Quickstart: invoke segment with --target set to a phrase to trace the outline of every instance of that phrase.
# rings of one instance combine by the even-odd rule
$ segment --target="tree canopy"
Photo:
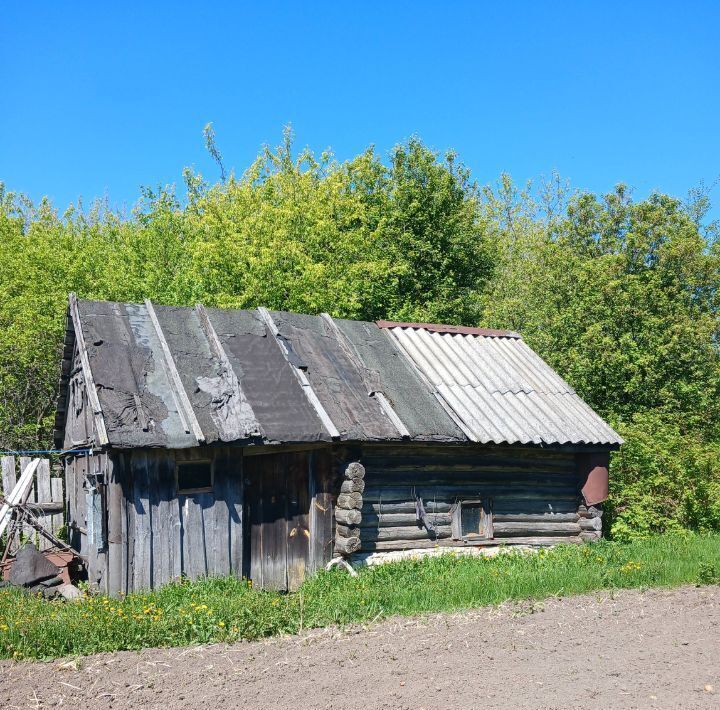
[[[614,459],[611,511],[616,537],[676,527],[720,530],[720,295],[720,251],[716,225],[706,223],[707,197],[701,190],[687,202],[659,193],[637,202],[623,185],[602,196],[572,191],[556,177],[537,188],[518,188],[507,175],[491,186],[479,186],[455,154],[437,155],[417,138],[397,146],[385,161],[371,148],[346,163],[307,150],[295,153],[289,132],[278,149],[265,148],[242,176],[226,175],[211,132],[205,132],[209,150],[221,166],[223,179],[213,185],[188,169],[181,197],[172,187],[144,189],[132,214],[123,216],[99,201],[86,210],[73,206],[60,215],[47,200],[37,204],[0,188],[0,448],[36,448],[49,444],[58,378],[68,291],[86,298],[133,301],[149,298],[164,304],[251,308],[258,306],[363,319],[419,320],[516,329],[628,440]]]

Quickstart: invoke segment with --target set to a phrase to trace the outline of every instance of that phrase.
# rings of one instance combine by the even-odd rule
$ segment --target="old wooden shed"
[[[265,310],[229,310],[83,301],[70,296],[55,444],[64,450],[68,521],[72,544],[85,555],[91,584],[111,594],[155,587],[182,576],[242,574],[265,588],[296,589],[307,573],[326,565],[337,554],[354,561],[392,551],[506,545],[541,545],[597,539],[601,533],[601,503],[607,494],[609,452],[621,444],[619,436],[514,332],[427,324],[354,321]]]

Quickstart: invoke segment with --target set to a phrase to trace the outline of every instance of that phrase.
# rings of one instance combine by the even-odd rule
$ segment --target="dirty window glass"
[[[461,507],[461,531],[463,536],[470,536],[482,534],[482,506],[480,502],[464,502]]]

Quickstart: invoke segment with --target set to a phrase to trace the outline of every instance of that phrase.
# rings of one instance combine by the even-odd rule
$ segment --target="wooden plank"
[[[264,584],[263,569],[263,521],[264,477],[262,476],[263,466],[267,460],[266,458],[254,458],[246,460],[245,473],[246,487],[245,492],[246,512],[248,516],[249,542],[249,560],[248,567],[249,575],[254,585],[261,588]]]
[[[150,487],[150,473],[149,468],[154,464],[145,450],[137,450],[132,452],[133,493],[131,517],[132,525],[133,568],[132,585],[133,592],[152,588],[152,512],[149,499]]]
[[[507,499],[501,496],[495,496],[493,504],[493,512],[496,516],[500,515],[539,514],[549,515],[556,514],[570,514],[577,512],[578,498],[573,496],[560,500],[556,498],[536,499],[509,498]]]
[[[258,307],[258,311],[266,325],[272,334],[283,355],[288,362],[299,383],[308,400],[328,432],[333,439],[339,438],[340,434],[320,401],[314,391],[305,373],[290,362],[288,350],[282,340],[278,337],[280,333],[269,312],[266,308]]]
[[[15,487],[17,480],[15,467],[16,463],[14,456],[2,456],[0,460],[0,464],[2,468],[2,485],[3,495],[7,498]]]
[[[462,461],[453,460],[444,462],[440,459],[432,458],[424,464],[412,464],[408,462],[401,465],[387,465],[370,461],[364,461],[367,472],[386,477],[415,477],[419,475],[431,476],[432,474],[441,475],[497,475],[530,477],[534,475],[541,476],[551,476],[560,479],[578,479],[578,474],[573,470],[563,467],[556,467],[545,462],[539,462],[530,466],[510,462],[506,464],[499,460],[485,461],[481,459]]]
[[[287,498],[283,454],[272,457],[263,485],[263,507],[264,511],[263,530],[263,587],[270,589],[287,590],[287,584]]]
[[[223,497],[228,510],[229,573],[238,576],[243,575],[244,523],[244,500],[243,467],[244,461],[240,451],[228,448],[223,451],[223,455],[218,458],[221,463],[220,470],[224,480]]]
[[[172,544],[172,539],[170,529],[170,510],[172,502],[176,495],[175,484],[174,460],[170,454],[164,451],[153,452],[149,458],[148,474],[148,502],[151,525],[151,555],[150,559],[152,588],[157,588],[169,583],[172,578],[170,553]]]
[[[36,502],[49,502],[52,498],[50,476],[50,463],[48,459],[41,459],[36,470],[35,492],[36,498]],[[35,535],[37,548],[42,551],[53,545],[44,536]],[[38,517],[39,523],[47,530],[52,531],[52,519],[50,515],[44,514]]]
[[[17,482],[16,469],[16,461],[14,456],[3,456],[1,459],[2,473],[2,485],[4,498],[7,498],[15,487]],[[19,530],[14,530],[12,534],[12,539],[8,539],[7,543],[10,553],[14,553],[17,548],[19,541]]]
[[[75,332],[75,341],[77,345],[87,394],[92,410],[94,423],[98,438],[98,443],[102,446],[108,445],[109,441],[106,429],[102,410],[90,365],[82,328],[78,307],[76,295],[72,292],[69,297],[70,307],[70,312]]]
[[[59,476],[51,477],[51,502],[61,506],[58,512],[51,515],[50,527],[53,534],[57,536],[64,524],[64,500],[63,479]]]
[[[92,589],[96,589],[100,576],[98,568],[98,559],[97,548],[92,539],[94,535],[93,526],[94,519],[93,514],[92,498],[88,495],[90,487],[90,474],[92,470],[90,456],[81,456],[78,462],[78,478],[79,496],[83,502],[83,515],[82,524],[85,532],[82,534],[83,550],[86,560],[86,566],[88,574],[88,584]]]
[[[122,505],[123,493],[121,481],[122,469],[122,454],[109,459],[107,489],[108,511],[108,560],[107,593],[111,595],[118,595],[122,590],[122,547],[124,542],[122,536]]]
[[[304,453],[286,454],[284,458],[285,477],[287,489],[287,569],[288,591],[296,591],[305,579],[306,570],[310,567],[310,541],[309,518],[310,501],[309,494],[309,454]]]
[[[157,485],[158,489],[157,514],[163,518],[159,525],[154,525],[154,536],[163,535],[164,539],[159,548],[164,558],[154,560],[155,567],[160,567],[162,579],[157,581],[155,587],[181,578],[183,570],[182,565],[183,558],[182,542],[181,505],[176,491],[175,468],[176,461],[172,453],[168,452],[162,455],[159,460]]]
[[[314,519],[314,527],[311,533],[312,557],[312,570],[322,569],[332,559],[334,540],[334,509],[335,499],[331,455],[328,449],[312,452],[311,459],[311,477],[313,494],[311,501],[311,508]]]
[[[580,524],[571,522],[555,523],[529,522],[522,523],[516,522],[497,522],[494,524],[495,532],[495,537],[512,537],[519,536],[523,537],[534,536],[546,536],[578,535],[581,531]]]
[[[555,498],[532,498],[513,496],[504,497],[500,495],[493,498],[493,512],[496,520],[507,515],[509,523],[511,518],[524,515],[548,516],[569,515],[577,517],[577,508],[578,500],[576,496],[570,496],[559,500]],[[415,510],[415,502],[407,496],[405,501],[391,500],[387,501],[383,500],[363,501],[362,513],[364,518],[366,514],[371,515],[401,514],[408,513]],[[432,514],[445,513],[449,512],[454,504],[455,497],[439,499],[423,498],[424,505],[427,512]]]
[[[15,486],[5,499],[6,501],[0,509],[0,537],[2,537],[11,519],[10,513],[12,505],[19,503],[25,502],[31,491],[35,472],[40,460],[36,458],[29,462],[25,457],[21,457],[21,475]],[[27,463],[22,467],[23,461]]]
[[[183,573],[191,579],[197,579],[208,575],[208,566],[206,528],[204,509],[212,504],[213,498],[211,493],[199,493],[179,497],[183,501],[181,510],[182,520],[183,562]]]
[[[37,544],[37,536],[35,531],[31,526],[24,524],[19,527],[19,530],[22,541],[28,541]],[[36,468],[33,478],[33,482],[28,492],[24,497],[21,502],[35,501],[34,480],[38,470]],[[29,466],[32,460],[30,456],[19,456],[19,465],[20,475]],[[40,463],[38,463],[39,468]]]
[[[226,576],[230,574],[230,512],[226,497],[227,476],[223,474],[224,481],[219,480],[218,471],[216,466],[214,485],[214,500],[212,506],[205,511],[207,513],[206,526],[212,529],[212,533],[208,540],[208,549],[209,575]]]
[[[383,411],[393,424],[402,438],[410,438],[410,433],[409,431],[400,418],[383,392],[375,391],[373,395],[380,405]]]
[[[493,510],[493,499],[490,497],[484,497],[482,500],[482,530],[485,537],[491,539],[495,537],[495,524]]]
[[[175,493],[168,501],[167,511],[168,517],[169,542],[168,551],[168,569],[171,581],[180,579],[183,574],[183,536],[182,513],[182,502]]]
[[[384,456],[404,459],[409,454],[428,456],[428,454],[450,456],[461,454],[477,456],[509,456],[530,459],[552,459],[568,461],[574,466],[574,460],[575,448],[566,446],[555,448],[543,446],[480,444],[468,442],[453,442],[445,443],[416,441],[398,446],[398,442],[383,442],[379,441],[364,443],[365,457],[378,456]]]
[[[109,581],[108,576],[108,566],[109,562],[108,553],[107,530],[107,487],[106,483],[109,479],[110,475],[109,464],[109,458],[107,452],[103,452],[98,455],[94,456],[94,472],[97,480],[102,482],[98,487],[100,495],[100,523],[102,546],[98,553],[98,568],[101,578],[98,587],[102,592],[107,594]]]
[[[121,486],[120,507],[121,511],[120,522],[120,588],[117,594],[125,594],[129,593],[131,585],[131,540],[130,516],[132,483],[131,452],[124,452],[118,459],[118,463],[121,467],[120,478]]]
[[[173,393],[180,418],[183,422],[186,433],[192,433],[199,444],[205,442],[205,438],[195,414],[191,403],[185,390],[168,344],[165,338],[154,308],[150,300],[146,298],[144,302],[158,339],[160,343],[164,358],[166,369],[170,377]]]

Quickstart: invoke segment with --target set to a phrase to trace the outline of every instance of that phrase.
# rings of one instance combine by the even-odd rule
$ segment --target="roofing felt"
[[[148,447],[184,448],[217,442],[236,442],[250,444],[331,441],[402,441],[616,445],[622,440],[516,333],[428,324],[375,323],[263,310],[226,310],[102,302],[78,301],[75,331],[87,351],[91,379],[97,391],[109,445],[121,448]]]

